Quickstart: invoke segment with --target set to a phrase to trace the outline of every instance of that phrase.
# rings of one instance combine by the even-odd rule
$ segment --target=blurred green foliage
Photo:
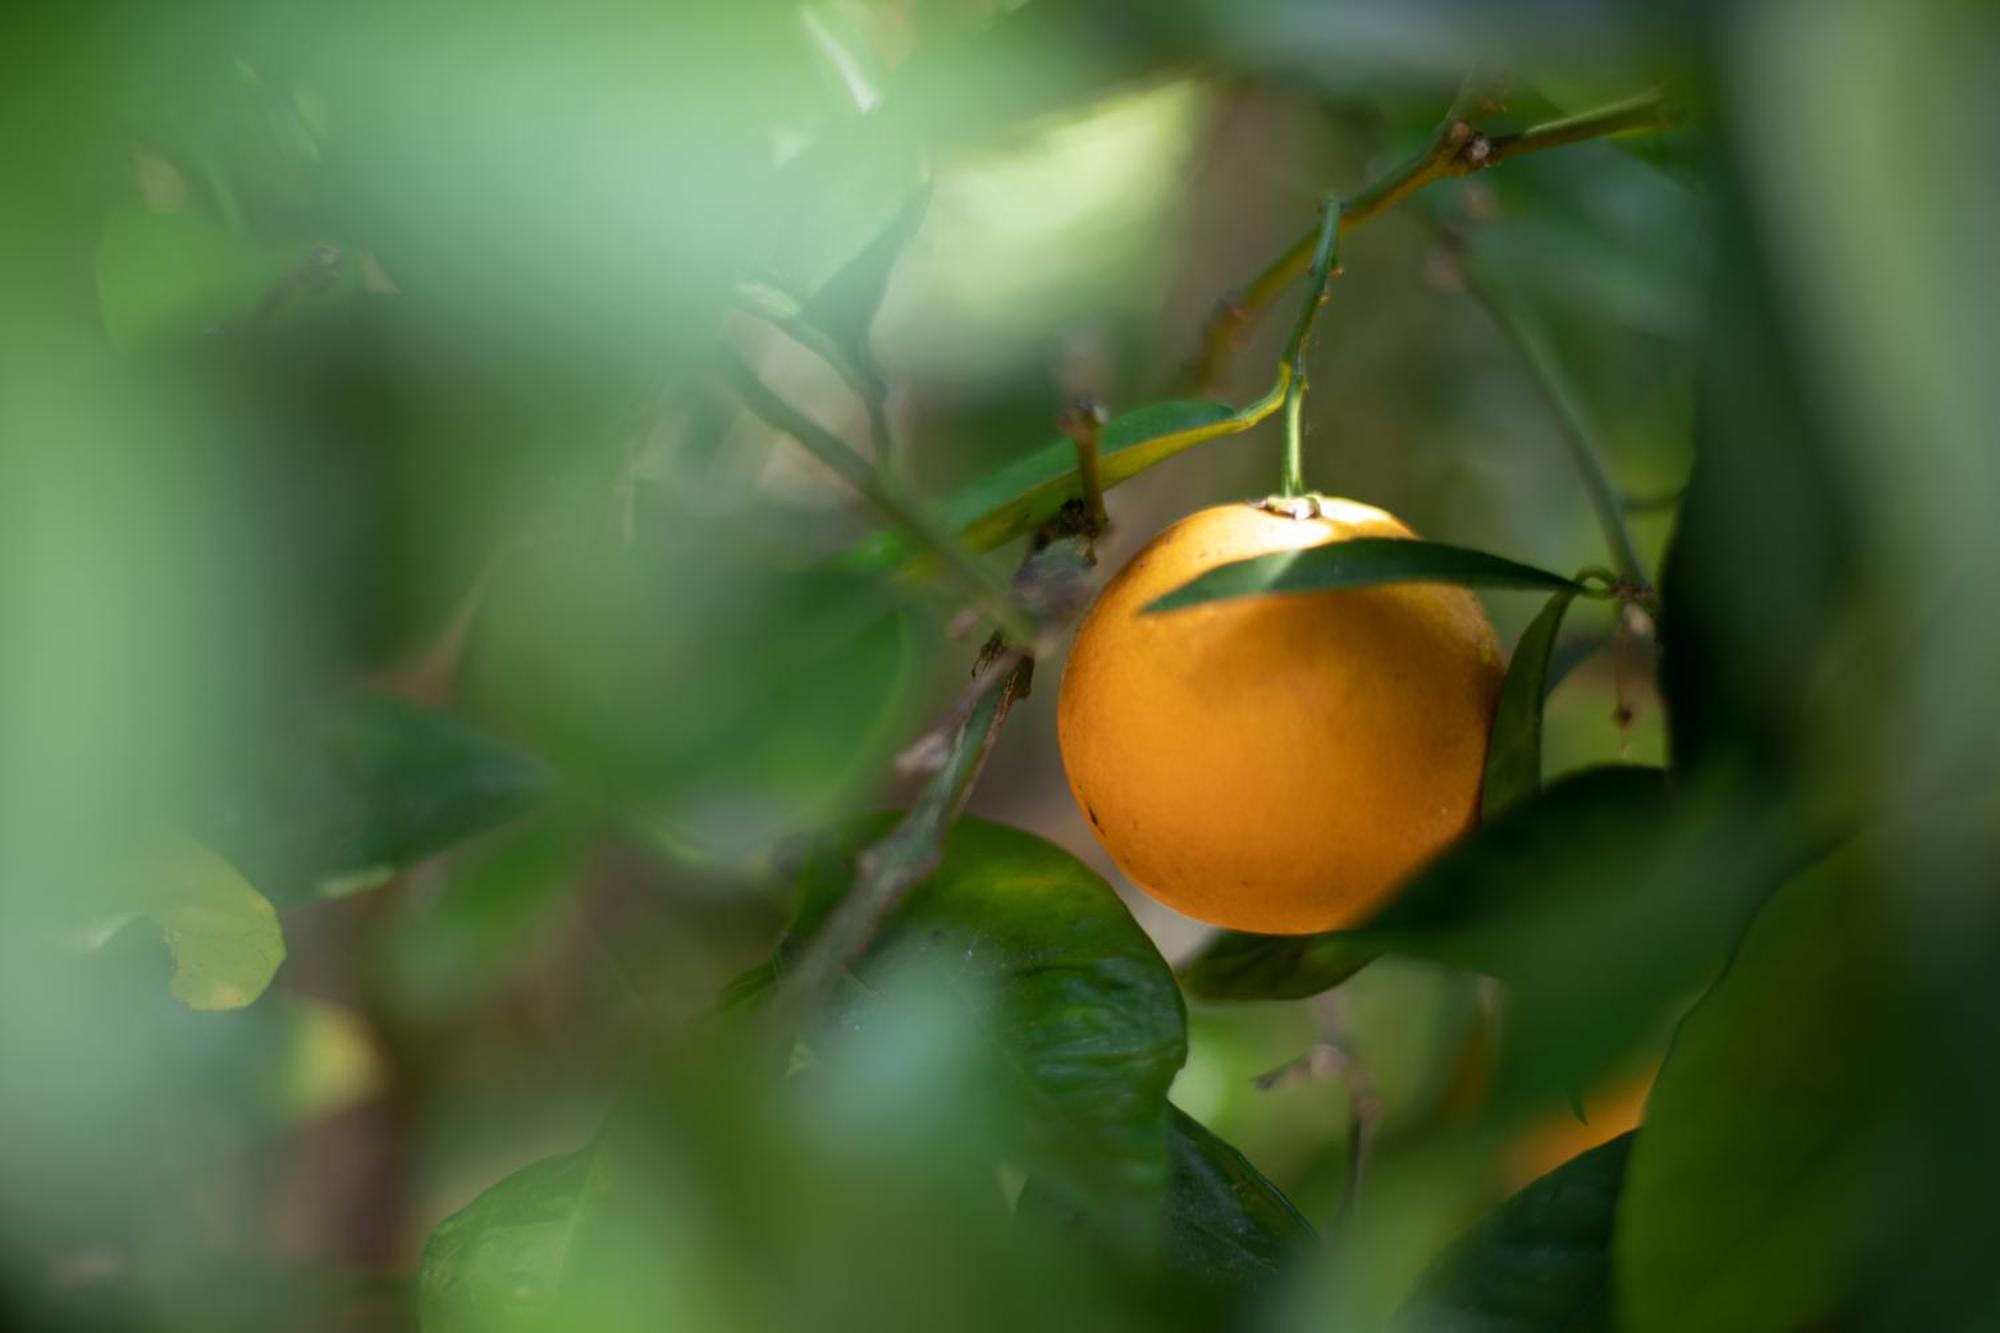
[[[2000,18],[1963,0],[1687,3],[998,0],[23,4],[0,17],[0,1314],[9,1327],[64,1329],[1692,1329],[1978,1329],[2000,1323],[1990,1250],[2000,989],[1997,460],[1990,82]],[[1204,320],[1343,193],[1421,149],[1473,68],[1506,89],[1465,114],[1503,131],[1661,88],[1692,120],[1671,135],[1574,144],[1431,187],[1349,239],[1311,350],[1307,478],[1399,514],[1432,541],[1356,578],[1486,578],[1499,552],[1557,595],[1487,599],[1514,657],[1489,773],[1488,816],[1375,920],[1326,937],[1210,939],[1119,881],[1063,795],[1049,717],[1059,652],[1015,708],[967,817],[827,1002],[796,1024],[774,1000],[936,747],[984,627],[937,565],[716,380],[718,348],[938,509],[994,566],[1077,491],[1059,412],[1080,391],[1108,404],[1109,563],[1188,508],[1274,489],[1278,439],[1231,416],[1269,388],[1288,311],[1249,324],[1219,382],[1186,395]],[[1644,1125],[1501,1200],[1521,1136],[1666,1049]],[[1616,560],[1572,463],[1580,430],[1658,587],[1570,601],[1569,574]],[[1529,329],[1566,387],[1567,423],[1502,324]]]

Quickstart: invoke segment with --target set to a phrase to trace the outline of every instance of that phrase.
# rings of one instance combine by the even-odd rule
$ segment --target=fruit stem
[[[1301,496],[1305,490],[1302,472],[1302,415],[1307,383],[1304,356],[1316,316],[1328,299],[1327,286],[1337,269],[1338,242],[1343,206],[1336,195],[1325,199],[1317,241],[1309,271],[1306,297],[1280,363],[1280,378],[1284,388],[1285,451],[1280,493],[1286,498]]]

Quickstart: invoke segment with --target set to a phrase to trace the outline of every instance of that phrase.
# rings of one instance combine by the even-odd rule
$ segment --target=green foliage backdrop
[[[2000,1174],[2000,885],[2000,450],[2000,264],[1989,236],[2000,14],[1970,1],[794,0],[113,5],[90,1],[0,13],[0,1323],[38,1329],[807,1330],[1973,1330],[2000,1326],[1990,1218]],[[1175,516],[1306,483],[1395,511],[1426,539],[1348,543],[1216,569],[1152,608],[1422,579],[1473,586],[1511,649],[1477,826],[1351,930],[1288,938],[1209,932],[1136,893],[1096,845],[1063,786],[1051,712],[1068,632],[1104,575]]]

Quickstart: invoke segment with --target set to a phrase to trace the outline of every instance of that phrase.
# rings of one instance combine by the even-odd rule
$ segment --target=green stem
[[[1012,641],[1026,645],[1036,642],[1038,629],[1005,580],[966,547],[887,474],[877,469],[847,444],[773,392],[734,353],[722,351],[718,359],[720,374],[751,412],[778,431],[790,436],[918,541],[955,580],[970,599],[987,613]]]
[[[1285,384],[1284,408],[1286,440],[1281,492],[1288,499],[1305,493],[1302,471],[1302,419],[1304,398],[1308,387],[1303,359],[1317,314],[1327,298],[1327,287],[1336,265],[1343,212],[1339,199],[1330,197],[1326,202],[1309,269],[1308,291],[1281,361],[1281,377]]]
[[[1466,288],[1520,352],[1544,398],[1557,419],[1564,444],[1583,483],[1619,575],[1637,585],[1650,587],[1650,580],[1630,529],[1621,495],[1612,481],[1598,439],[1554,352],[1534,325],[1489,281],[1467,263],[1461,274]]]

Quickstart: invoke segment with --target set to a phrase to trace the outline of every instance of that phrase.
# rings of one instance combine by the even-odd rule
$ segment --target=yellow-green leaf
[[[267,988],[286,955],[282,932],[274,907],[225,860],[194,840],[180,838],[146,864],[142,889],[143,912],[157,925],[176,963],[169,992],[192,1009],[212,1011],[240,1008],[256,1000]]]

